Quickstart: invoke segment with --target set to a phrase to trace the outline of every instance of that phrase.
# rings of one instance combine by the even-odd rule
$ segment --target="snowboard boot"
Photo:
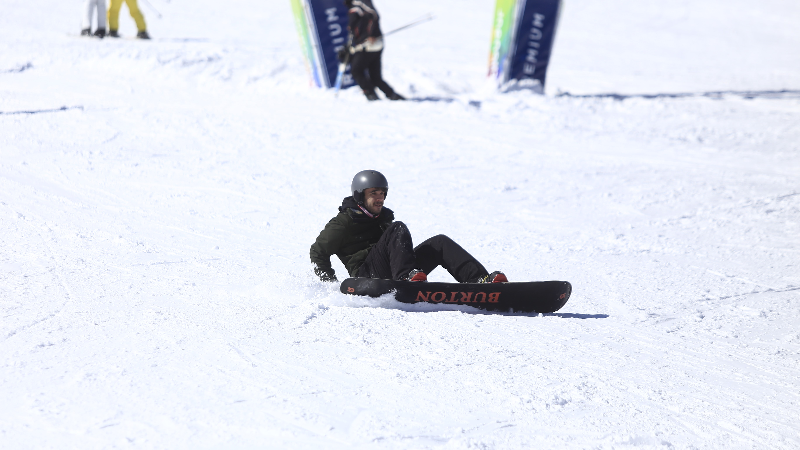
[[[147,32],[148,31],[141,31],[137,33],[137,39],[140,39],[147,40],[151,39]]]
[[[495,283],[508,282],[507,278],[501,271],[495,271],[485,276],[478,279],[477,283]]]
[[[371,93],[365,93],[365,95],[369,102],[370,101],[375,101],[379,100],[379,97],[373,92]]]
[[[105,29],[103,28],[99,28],[94,32],[93,36],[98,37],[101,39],[105,37],[106,33]]]
[[[389,100],[394,100],[392,101],[401,100],[405,100],[405,97],[395,92],[396,93],[392,93],[389,97],[388,95]]]
[[[427,281],[427,277],[425,273],[418,269],[412,269],[406,278],[406,281],[417,282],[425,282]]]
[[[118,38],[121,36],[118,34],[118,30],[112,29],[111,28],[108,32],[107,37],[114,38]]]
[[[91,30],[89,28],[81,30],[80,35],[83,36],[91,36]]]

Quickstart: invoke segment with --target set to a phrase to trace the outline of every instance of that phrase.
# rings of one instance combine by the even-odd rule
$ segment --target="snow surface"
[[[800,216],[800,2],[789,0],[566,1],[544,97],[525,92],[497,93],[485,81],[493,0],[377,0],[386,31],[431,11],[438,19],[387,38],[383,72],[398,91],[419,101],[367,103],[355,88],[339,96],[310,88],[287,0],[140,2],[154,41],[78,39],[82,1],[3,0],[0,18],[0,448],[291,448],[295,449],[800,448]],[[492,270],[503,269],[511,280],[569,280],[575,288],[569,304],[555,314],[487,314],[469,307],[399,304],[390,298],[349,298],[311,276],[307,249],[345,196],[353,173],[368,168],[380,169],[392,183],[387,203],[419,241],[441,232],[453,237]],[[136,29],[123,7],[121,34],[131,37]],[[440,269],[429,279],[452,279]]]

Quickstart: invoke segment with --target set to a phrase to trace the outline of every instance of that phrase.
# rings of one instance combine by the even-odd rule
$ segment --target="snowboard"
[[[502,283],[457,283],[435,282],[414,282],[367,278],[347,278],[340,285],[341,292],[346,294],[376,297],[393,292],[396,300],[406,303],[426,302],[448,304],[467,305],[489,311],[503,311],[549,313],[557,311],[566,304],[571,294],[572,288],[570,282],[562,281],[514,282]]]

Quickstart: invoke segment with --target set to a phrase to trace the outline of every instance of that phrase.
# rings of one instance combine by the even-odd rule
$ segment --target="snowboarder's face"
[[[377,215],[381,212],[386,195],[386,189],[382,188],[368,188],[364,190],[364,198],[365,196],[364,204],[366,209],[373,215]]]

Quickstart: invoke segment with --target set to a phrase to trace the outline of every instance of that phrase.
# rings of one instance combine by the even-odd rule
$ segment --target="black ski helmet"
[[[351,184],[351,190],[354,200],[359,204],[363,204],[365,199],[363,194],[365,189],[372,188],[385,188],[388,196],[388,182],[384,175],[377,171],[373,170],[363,170],[355,175]]]

